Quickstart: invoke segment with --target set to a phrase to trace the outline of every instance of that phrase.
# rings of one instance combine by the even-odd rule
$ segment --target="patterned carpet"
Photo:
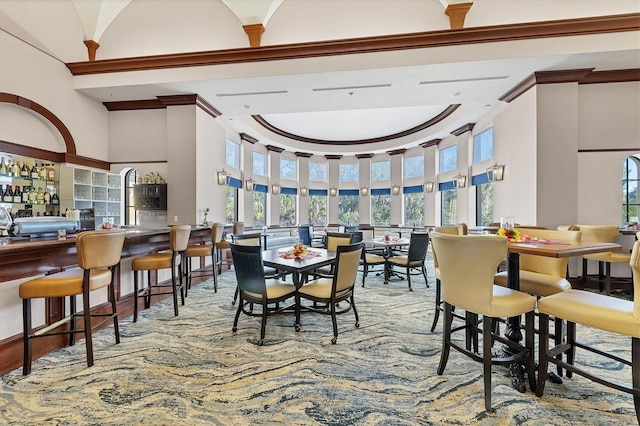
[[[543,398],[513,390],[505,368],[493,367],[493,414],[483,410],[482,366],[453,351],[444,375],[436,375],[441,343],[440,324],[433,334],[429,330],[433,317],[434,284],[432,272],[428,290],[420,276],[413,280],[414,291],[409,293],[405,281],[394,280],[387,285],[370,273],[366,288],[357,287],[356,298],[361,327],[356,330],[352,312],[340,316],[338,345],[331,345],[331,317],[315,314],[303,314],[301,332],[294,332],[294,316],[287,314],[269,317],[264,347],[256,346],[260,320],[242,315],[235,335],[231,330],[235,308],[231,305],[235,284],[234,271],[222,274],[217,295],[210,280],[193,288],[179,316],[174,318],[169,300],[142,312],[139,321],[134,324],[129,317],[121,320],[122,342],[115,346],[111,328],[98,332],[94,341],[95,366],[86,368],[83,342],[34,361],[32,375],[23,378],[19,369],[2,377],[0,392],[0,424],[15,425],[234,425],[273,424],[304,425],[611,425],[636,424],[632,397],[575,376],[560,385],[548,383]],[[618,348],[628,357],[629,341],[612,335],[578,329],[585,342],[600,341],[606,348]],[[631,373],[617,362],[602,363],[602,374],[629,383]],[[599,362],[578,352],[579,361],[595,364]]]

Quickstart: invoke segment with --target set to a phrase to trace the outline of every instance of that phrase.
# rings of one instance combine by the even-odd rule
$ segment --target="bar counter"
[[[18,294],[19,284],[29,278],[57,272],[78,266],[74,234],[63,238],[53,237],[34,238],[18,237],[0,237],[0,288],[3,302],[0,306],[0,316],[3,328],[0,337],[0,375],[22,366],[22,323],[21,304]],[[169,226],[158,228],[127,228],[121,261],[116,268],[115,280],[115,289],[119,321],[133,314],[133,305],[131,260],[135,257],[169,248]],[[51,298],[44,302],[44,322],[50,324],[65,317],[65,301],[61,298]],[[65,346],[66,341],[65,336],[53,336],[36,340],[34,346],[34,360],[42,355]],[[193,226],[189,245],[210,243],[210,228],[202,226]],[[92,300],[92,311],[99,312],[106,311],[107,301],[97,304]],[[152,303],[158,303],[162,297],[153,298]],[[162,279],[162,276],[156,276],[152,279]],[[202,259],[200,267],[206,266]],[[142,299],[140,308],[144,309]]]

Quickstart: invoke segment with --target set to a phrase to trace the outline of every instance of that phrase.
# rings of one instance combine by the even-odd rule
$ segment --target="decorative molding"
[[[323,145],[354,145],[374,143],[387,141],[411,135],[435,125],[449,116],[460,107],[460,104],[454,104],[448,106],[440,113],[428,120],[412,128],[403,131],[388,135],[373,138],[358,140],[323,140],[306,137],[291,133],[276,127],[270,123],[260,115],[251,115],[256,122],[268,130],[274,133],[287,138],[307,143]]]
[[[264,26],[260,23],[261,24],[256,24],[244,25],[243,28],[249,39],[250,47],[260,47],[261,43],[261,37],[265,30]]]
[[[222,113],[205,100],[196,94],[186,94],[182,95],[157,96],[157,99],[103,102],[108,111],[140,110],[155,109],[163,109],[169,106],[176,106],[195,105],[214,118],[221,117]]]
[[[297,157],[308,158],[312,157],[314,155],[310,153],[300,152],[295,152],[295,154]]]
[[[640,150],[637,148],[608,148],[604,149],[578,149],[578,153],[590,153],[609,152],[637,152]]]
[[[339,160],[344,156],[340,155],[336,155],[333,154],[329,155],[325,155],[325,158],[328,160]]]
[[[451,134],[455,136],[459,136],[467,132],[472,132],[474,125],[475,127],[475,123],[468,123],[464,125],[452,131],[451,130]]]
[[[400,154],[404,154],[406,151],[406,149],[404,148],[400,149],[398,149],[387,151],[387,154],[391,156]]]
[[[371,158],[375,155],[372,153],[365,153],[363,154],[358,154],[357,153],[356,158],[361,159],[366,159]]]
[[[449,17],[450,27],[452,29],[462,29],[464,26],[464,22],[466,15],[474,3],[471,2],[469,3],[463,3],[451,4],[447,6],[445,10],[445,14]]]
[[[433,139],[429,141],[421,143],[419,146],[423,148],[427,148],[433,146],[437,146],[440,142],[443,139],[438,138],[437,139]]]
[[[84,43],[88,50],[88,57],[90,62],[91,62],[95,61],[96,53],[97,49],[101,46],[96,41],[92,40],[85,40]]]
[[[595,71],[585,76],[578,84],[591,84],[614,83],[623,82],[640,81],[640,68],[633,69],[612,70],[604,71]]]
[[[278,153],[282,153],[284,150],[284,148],[279,147],[271,145],[266,145],[267,150],[270,151]]]
[[[547,38],[609,33],[640,30],[640,13],[546,21],[467,28],[463,28],[455,31],[446,30],[313,42],[198,52],[193,52],[68,63],[66,65],[73,75],[81,75],[198,66],[308,58],[353,54],[428,48],[466,44],[474,44],[543,38]]]
[[[258,139],[249,135],[245,133],[240,133],[239,135],[241,140],[252,144],[256,144],[258,141]]]
[[[110,171],[111,163],[103,161],[68,153],[60,153],[0,140],[0,151],[10,153],[16,155],[41,159],[58,163],[67,163]]]
[[[61,135],[65,143],[66,151],[69,154],[76,155],[76,147],[74,139],[69,130],[59,118],[49,110],[37,103],[29,99],[14,94],[0,92],[0,103],[7,103],[16,105],[33,111],[52,124],[58,131]]]

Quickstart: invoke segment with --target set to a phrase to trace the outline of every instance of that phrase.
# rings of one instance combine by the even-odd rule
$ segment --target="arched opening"
[[[640,183],[640,153],[627,158],[623,164],[622,183],[623,194],[622,211],[622,226],[637,226],[639,221],[640,212],[640,200],[638,192],[638,188]]]

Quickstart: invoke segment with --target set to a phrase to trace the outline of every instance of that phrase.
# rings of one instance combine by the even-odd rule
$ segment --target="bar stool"
[[[173,226],[170,231],[170,252],[155,253],[151,253],[133,260],[132,264],[132,268],[134,275],[134,316],[133,321],[137,323],[138,309],[138,297],[145,296],[145,309],[149,309],[151,297],[166,294],[172,294],[174,303],[174,315],[178,316],[178,290],[180,290],[182,306],[184,303],[184,290],[182,278],[182,257],[188,245],[191,229],[191,225],[181,225],[177,226]],[[156,271],[162,269],[171,269],[171,284],[158,284],[152,285],[151,276],[151,271]],[[146,271],[148,272],[148,284],[146,288],[139,289],[138,271]],[[171,291],[153,291],[153,289],[160,289],[165,287],[172,287]],[[176,282],[176,265],[178,268],[178,275],[180,282],[179,286]]]
[[[113,320],[116,345],[120,342],[115,293],[113,283],[113,268],[119,263],[125,236],[125,231],[87,231],[76,235],[76,247],[79,268],[49,275],[24,282],[19,287],[19,296],[23,301],[23,342],[24,346],[23,365],[23,375],[27,375],[31,372],[32,354],[32,339],[41,337],[55,335],[68,334],[70,347],[75,344],[75,333],[81,332],[85,333],[87,366],[91,367],[93,362],[92,330],[108,321]],[[32,330],[31,300],[37,298],[53,298],[69,296],[69,316],[34,332]],[[91,314],[90,293],[108,286],[108,296],[111,306],[111,312],[104,314]],[[82,295],[83,303],[83,314],[76,314],[76,295]],[[75,322],[80,315],[84,320],[84,329],[77,329]],[[91,317],[100,317],[104,318],[100,323],[92,326]],[[68,330],[54,331],[66,323],[71,323]]]
[[[191,282],[193,277],[202,277],[206,276],[206,272],[204,270],[194,273],[192,270],[192,258],[200,258],[208,256],[211,256],[212,260],[212,272],[214,284],[214,292],[217,292],[216,255],[215,244],[220,241],[224,226],[219,223],[214,223],[211,228],[211,244],[201,244],[188,246],[184,253],[186,260],[186,281],[185,298],[188,294],[188,291],[191,287]]]
[[[606,295],[610,295],[612,282],[611,271],[611,263],[619,263],[628,264],[631,257],[631,253],[617,252],[606,252],[604,253],[599,253],[583,255],[583,259],[581,283],[583,287],[588,277],[588,260],[598,261],[598,278],[599,288],[602,293],[604,283],[604,290]],[[602,242],[609,243],[614,242],[615,238],[619,235],[619,229],[617,225],[577,225],[582,233],[582,242]]]

